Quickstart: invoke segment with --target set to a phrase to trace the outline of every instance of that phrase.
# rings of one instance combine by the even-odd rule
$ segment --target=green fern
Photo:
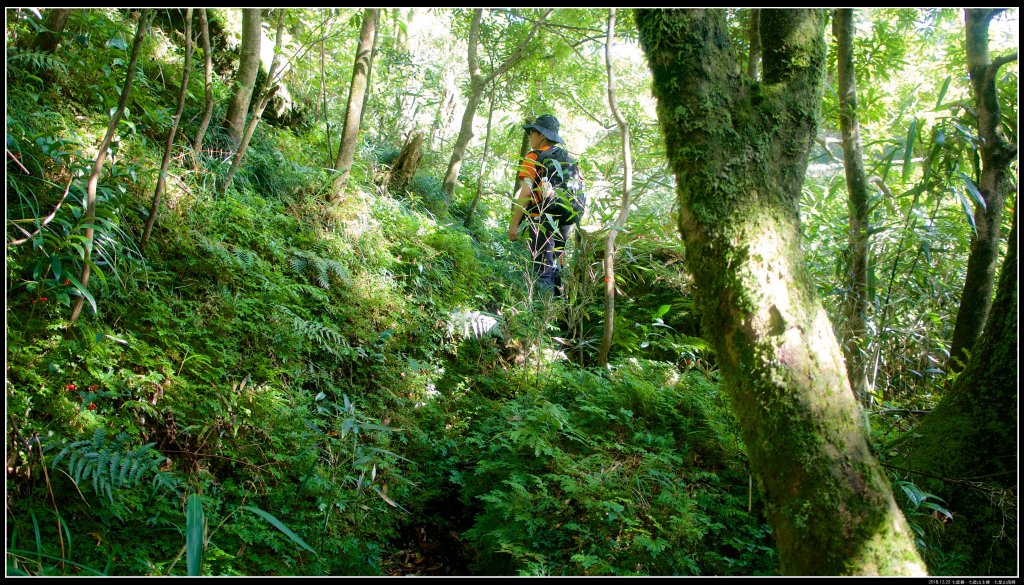
[[[55,69],[65,74],[68,72],[67,64],[55,54],[51,52],[36,50],[19,49],[15,47],[11,47],[8,51],[7,56],[7,61],[8,67],[20,63],[27,63],[29,67],[40,70],[50,70]]]
[[[486,336],[502,336],[498,316],[478,311],[457,310],[450,313],[447,323],[448,335],[454,338],[459,333],[462,339],[479,338]]]
[[[234,245],[231,251],[236,265],[241,268],[246,270],[251,268],[258,263],[259,258],[254,252]]]
[[[332,275],[345,284],[351,284],[351,277],[346,265],[336,260],[322,257],[316,254],[304,251],[293,251],[289,261],[290,266],[297,272],[303,275],[311,272],[317,284],[322,288],[327,289],[331,288]]]
[[[303,283],[286,283],[280,285],[277,290],[284,292],[290,301],[300,304],[307,298],[317,303],[324,304],[330,302],[330,297],[323,289],[315,286]]]
[[[290,323],[293,330],[322,349],[339,358],[344,357],[351,349],[346,339],[336,330],[316,321],[307,320],[296,314],[286,307],[278,305],[274,307],[284,320]]]
[[[167,459],[155,450],[155,442],[130,449],[129,435],[120,432],[113,440],[108,440],[106,429],[101,427],[96,430],[91,438],[67,444],[51,462],[51,468],[55,469],[66,457],[68,474],[77,485],[91,480],[94,491],[98,494],[105,495],[114,503],[114,491],[134,487],[150,476],[158,487],[173,489],[177,487],[177,481],[172,475],[159,470],[160,465]]]
[[[195,240],[202,250],[208,252],[226,267],[254,275],[259,275],[258,271],[252,269],[265,263],[259,255],[252,251],[239,246],[216,240],[199,233],[194,233]]]

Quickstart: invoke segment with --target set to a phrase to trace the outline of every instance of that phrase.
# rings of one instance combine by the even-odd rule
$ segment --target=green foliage
[[[55,70],[60,73],[66,75],[68,71],[67,64],[57,55],[49,51],[29,50],[14,48],[6,54],[7,63],[9,67],[15,67],[26,66],[38,70]],[[33,81],[43,82],[38,77],[34,77]]]
[[[905,507],[908,523],[915,534],[916,542],[919,548],[924,549],[928,548],[924,539],[925,535],[925,527],[921,524],[932,521],[944,522],[954,519],[949,510],[944,507],[942,499],[937,496],[923,491],[914,482],[903,480],[895,482],[910,505]]]
[[[700,375],[679,376],[675,370],[654,362],[623,363],[608,377],[556,367],[540,387],[504,404],[492,417],[483,419],[468,440],[480,453],[473,475],[467,481],[465,500],[478,502],[481,509],[466,536],[474,543],[478,570],[488,574],[671,575],[772,573],[776,566],[762,521],[747,511],[745,459],[734,421],[714,384]]]
[[[137,485],[150,475],[155,486],[173,489],[177,487],[177,482],[174,477],[160,471],[160,465],[167,459],[154,450],[155,442],[126,450],[129,437],[126,433],[120,433],[111,441],[107,439],[105,428],[99,427],[90,439],[73,442],[63,447],[51,462],[51,468],[56,469],[58,464],[67,457],[67,473],[78,487],[90,479],[94,491],[99,495],[105,494],[113,505],[114,501],[114,490]]]
[[[205,106],[204,75],[197,51],[165,194],[145,256],[137,249],[175,107],[184,54],[180,11],[163,11],[145,41],[133,90],[97,185],[97,221],[84,223],[86,183],[124,79],[137,10],[74,9],[57,53],[28,50],[40,23],[32,10],[8,10],[7,317],[8,573],[38,575],[383,575],[404,571],[401,551],[445,550],[442,571],[461,574],[726,575],[774,574],[779,563],[746,471],[744,449],[718,385],[713,353],[700,336],[657,125],[650,117],[648,68],[637,60],[616,57],[619,100],[633,137],[635,210],[618,240],[616,330],[611,371],[587,371],[603,327],[601,256],[623,183],[619,135],[606,129],[603,47],[607,10],[556,10],[520,62],[495,82],[495,117],[482,199],[470,231],[461,227],[482,161],[482,145],[470,144],[455,202],[445,200],[440,175],[449,157],[461,79],[451,67],[451,30],[464,39],[471,15],[461,10],[419,13],[383,11],[368,107],[350,188],[342,207],[325,204],[351,60],[322,73],[315,53],[352,54],[360,11],[288,11],[289,35],[306,48],[284,80],[292,102],[260,124],[229,194],[217,191],[230,163],[221,118],[231,87],[233,10],[212,10],[214,113],[204,152],[193,161],[190,147]],[[887,407],[930,407],[954,307],[977,180],[977,144],[962,78],[952,75],[964,55],[948,12],[926,11],[923,32],[946,60],[920,84],[889,92],[878,81],[900,79],[919,46],[905,35],[911,11],[901,9],[860,42],[870,171],[887,179],[891,193],[874,197],[873,346]],[[521,118],[556,111],[595,191],[581,242],[573,245],[565,300],[529,303],[525,246],[507,241],[507,192],[521,139]],[[804,218],[811,268],[835,317],[842,297],[845,211],[840,180],[809,180]],[[484,18],[481,45],[484,70],[507,58],[539,10],[494,10]],[[965,566],[931,536],[944,503],[907,484],[900,501],[923,543],[950,567]],[[408,132],[429,129],[421,166],[405,193],[388,195],[378,183]],[[1008,66],[999,82],[1007,134],[1015,137],[1016,71]],[[618,49],[635,44],[631,12],[619,12]],[[80,283],[88,228],[95,230],[88,289]],[[91,310],[72,324],[65,309],[81,295]],[[320,119],[308,120],[311,104],[319,98]]]

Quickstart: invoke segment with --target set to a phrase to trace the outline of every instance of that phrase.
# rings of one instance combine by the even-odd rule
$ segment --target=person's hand
[[[514,242],[518,240],[518,236],[517,232],[518,230],[518,226],[512,226],[510,225],[509,229],[509,233],[508,233],[510,241]]]

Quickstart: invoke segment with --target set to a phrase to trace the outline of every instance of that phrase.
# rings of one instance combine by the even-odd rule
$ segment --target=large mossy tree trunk
[[[759,8],[749,9],[750,15],[750,20],[748,32],[748,42],[749,44],[747,64],[747,76],[754,81],[758,79],[759,64],[761,57],[759,23],[760,25]]]
[[[463,225],[467,230],[470,226],[476,209],[483,194],[484,181],[486,176],[494,109],[496,85],[492,83],[489,102],[488,114],[483,151],[475,195],[466,213]]]
[[[234,81],[234,90],[225,116],[224,123],[232,150],[236,149],[241,141],[251,100],[260,66],[260,48],[262,36],[261,27],[261,9],[243,9],[242,26],[242,35],[240,51],[239,66]]]
[[[941,497],[954,519],[943,527],[938,545],[949,557],[966,559],[966,565],[956,568],[956,574],[991,575],[1014,575],[1019,573],[1016,535],[1018,456],[1018,322],[1017,217],[1015,209],[1007,253],[985,329],[967,365],[939,403],[916,427],[902,450],[906,455],[902,465],[911,471],[911,477],[927,491]]]
[[[238,170],[245,155],[251,139],[266,107],[280,87],[278,83],[282,76],[278,69],[280,63],[284,33],[285,9],[278,9],[278,20],[275,39],[275,46],[272,59],[265,86],[257,97],[256,104],[235,152],[227,176],[221,184],[221,193],[226,193],[232,182],[234,177]]]
[[[1011,165],[1017,154],[1016,144],[1009,144],[1000,129],[1001,119],[996,86],[996,76],[1001,66],[1016,59],[1016,54],[991,61],[988,46],[989,23],[1002,9],[967,9],[965,13],[967,62],[976,107],[982,171],[978,189],[986,204],[976,206],[974,218],[977,233],[972,241],[963,291],[951,344],[949,369],[959,371],[967,360],[965,351],[970,351],[980,336],[991,306],[1001,239],[1000,234],[1005,197],[1015,189],[1015,178]]]
[[[680,205],[679,226],[685,242],[688,268],[693,273],[706,332],[713,344],[741,428],[750,461],[780,553],[784,573],[796,575],[924,574],[924,568],[907,524],[892,495],[890,483],[870,450],[860,407],[852,394],[832,327],[816,296],[800,245],[799,201],[809,150],[818,125],[825,67],[824,19],[820,10],[761,10],[762,82],[753,82],[741,71],[729,38],[725,10],[639,10],[636,17],[641,43],[651,69],[659,122],[666,140],[669,163],[677,178],[677,195]]]
[[[840,106],[839,115],[844,155],[844,166],[848,197],[849,219],[849,287],[845,304],[846,325],[843,329],[842,346],[846,361],[847,372],[854,394],[863,405],[868,405],[867,356],[864,346],[867,336],[869,237],[868,184],[864,166],[857,111],[857,89],[853,55],[854,9],[837,9],[833,18],[833,31],[837,47],[837,80]]]

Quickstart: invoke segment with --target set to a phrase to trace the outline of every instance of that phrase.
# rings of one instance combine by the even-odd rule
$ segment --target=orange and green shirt
[[[544,165],[538,161],[538,156],[541,151],[531,150],[524,159],[517,177],[521,180],[530,180],[533,196],[533,204],[528,209],[530,217],[537,217],[541,214],[537,211],[537,207],[540,203],[540,194],[538,190],[541,176],[539,171]]]

